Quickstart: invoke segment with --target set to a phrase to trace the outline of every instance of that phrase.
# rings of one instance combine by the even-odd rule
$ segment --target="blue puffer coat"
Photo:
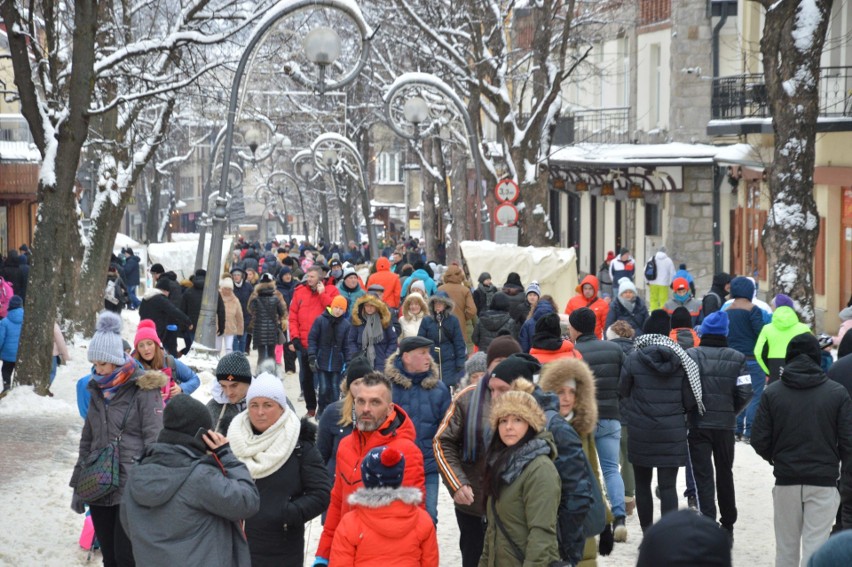
[[[395,352],[388,360],[383,373],[393,382],[393,396],[394,404],[403,408],[412,420],[417,434],[416,442],[423,454],[425,475],[434,474],[438,472],[433,449],[433,440],[451,402],[451,395],[448,387],[440,380],[437,364],[432,360],[429,371],[417,374],[405,372],[400,354]]]
[[[309,333],[307,353],[309,359],[315,358],[319,370],[336,373],[341,372],[345,361],[348,360],[348,335],[350,331],[350,322],[343,317],[335,317],[326,309],[314,322]]]
[[[325,408],[320,419],[316,445],[326,465],[330,478],[335,479],[337,452],[339,443],[345,437],[352,433],[353,427],[351,423],[344,426],[339,424],[343,404],[343,400],[338,400]]]
[[[22,326],[24,315],[24,308],[9,310],[7,317],[0,321],[0,357],[3,361],[12,362],[16,361]]]
[[[426,317],[422,321],[418,331],[418,336],[425,337],[433,341],[437,349],[433,348],[433,359],[439,363],[441,380],[448,386],[456,386],[464,373],[464,367],[466,360],[466,347],[464,337],[458,320],[452,313],[454,303],[445,292],[439,292],[428,300],[431,315]],[[443,302],[446,306],[442,314],[441,321],[437,319],[435,309],[435,302]]]

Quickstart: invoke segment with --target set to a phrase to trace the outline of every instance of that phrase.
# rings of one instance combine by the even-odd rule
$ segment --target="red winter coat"
[[[425,483],[424,462],[422,453],[416,444],[416,432],[413,422],[404,410],[395,405],[386,421],[377,431],[366,433],[356,429],[340,441],[337,452],[337,461],[333,488],[322,535],[315,556],[328,559],[337,527],[344,515],[352,509],[347,498],[357,489],[363,486],[361,479],[361,460],[373,448],[384,446],[393,447],[405,456],[405,464],[403,486],[419,488],[425,502]],[[425,503],[419,505],[425,509]]]
[[[557,350],[548,350],[532,347],[528,353],[534,357],[543,365],[554,360],[565,358],[571,358],[582,359],[582,355],[575,348],[573,343],[567,340],[563,340],[562,343],[561,348]]]
[[[390,307],[396,309],[400,308],[401,288],[401,282],[399,276],[390,271],[390,264],[388,258],[380,257],[376,263],[376,273],[370,275],[367,281],[367,288],[374,284],[380,285],[384,288],[384,292],[382,300]]]
[[[348,498],[353,509],[344,516],[337,528],[331,549],[330,566],[339,567],[437,567],[439,563],[439,553],[435,527],[428,513],[420,507],[422,496],[419,490],[410,487],[388,488],[367,488],[361,487]]]
[[[565,309],[564,313],[569,315],[575,310],[585,307],[590,309],[596,314],[596,320],[595,335],[600,339],[604,338],[603,333],[607,316],[609,311],[609,303],[598,297],[599,289],[599,283],[598,278],[592,275],[587,275],[575,289],[578,294],[570,299]],[[591,285],[595,291],[595,294],[591,300],[585,298],[582,292],[582,286],[586,284]]]
[[[316,319],[330,306],[333,298],[340,293],[334,285],[324,285],[324,291],[321,295],[304,283],[296,287],[290,303],[289,324],[290,335],[291,339],[299,338],[304,348],[308,347],[308,337],[311,327]]]

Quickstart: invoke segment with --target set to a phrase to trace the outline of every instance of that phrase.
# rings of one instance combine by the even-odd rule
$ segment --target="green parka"
[[[499,497],[492,506],[490,499],[486,506],[487,528],[482,555],[478,567],[546,567],[559,559],[556,529],[558,508],[561,494],[561,481],[553,461],[558,454],[550,432],[544,431],[527,443],[534,444],[541,439],[550,450],[548,454],[539,454],[524,461],[523,454],[514,462],[524,468],[509,484],[502,487]],[[513,547],[495,521],[494,514],[495,510],[512,541],[524,552],[524,561],[520,560],[513,552]],[[500,474],[505,478],[509,471],[505,471]]]
[[[796,336],[811,331],[808,326],[800,322],[796,313],[793,309],[787,306],[780,306],[773,313],[771,323],[764,326],[755,344],[754,354],[757,361],[763,370],[770,378],[770,383],[779,379],[781,367],[783,366],[789,342]]]

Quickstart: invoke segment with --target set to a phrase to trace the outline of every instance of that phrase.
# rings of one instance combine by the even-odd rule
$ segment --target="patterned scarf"
[[[101,390],[107,404],[119,388],[125,384],[133,375],[138,367],[136,360],[125,354],[125,361],[123,365],[117,368],[111,373],[105,376],[96,375],[93,370],[93,376],[98,386]]]
[[[658,345],[667,347],[673,351],[680,359],[685,370],[694,396],[697,402],[699,415],[704,415],[705,409],[703,402],[699,368],[696,362],[674,341],[668,337],[657,334],[643,334],[635,339],[634,343],[635,349],[641,349],[647,346],[654,345]]]

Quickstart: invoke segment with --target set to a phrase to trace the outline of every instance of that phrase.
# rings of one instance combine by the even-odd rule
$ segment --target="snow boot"
[[[625,516],[619,516],[615,518],[613,525],[613,533],[615,542],[626,542],[628,534],[625,524]]]

